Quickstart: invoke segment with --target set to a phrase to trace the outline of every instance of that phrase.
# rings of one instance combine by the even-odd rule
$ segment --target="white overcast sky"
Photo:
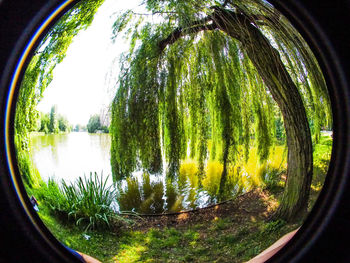
[[[108,78],[110,74],[113,60],[119,61],[119,53],[128,49],[123,41],[117,41],[113,44],[111,40],[112,29],[111,29],[116,17],[115,13],[122,9],[134,8],[138,6],[139,0],[106,0],[104,4],[100,7],[91,26],[86,30],[79,33],[74,39],[67,52],[64,60],[56,66],[52,81],[43,94],[43,98],[36,109],[43,112],[49,112],[52,105],[56,104],[58,113],[66,116],[71,124],[87,124],[89,117],[94,114],[98,114],[102,108],[108,107],[116,91]],[[112,69],[112,76],[117,77],[118,71],[118,63]]]

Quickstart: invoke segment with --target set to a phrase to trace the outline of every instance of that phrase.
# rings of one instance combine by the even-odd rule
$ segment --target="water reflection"
[[[155,213],[172,212],[203,207],[232,198],[253,188],[254,186],[263,185],[265,180],[285,169],[285,162],[283,158],[283,148],[276,149],[278,155],[274,156],[268,161],[262,164],[257,162],[254,150],[251,157],[247,163],[237,163],[230,166],[229,167],[226,179],[222,184],[221,179],[223,165],[217,161],[209,161],[206,165],[204,176],[200,177],[197,162],[189,160],[182,162],[178,176],[171,177],[152,175],[148,173],[135,173],[130,177],[124,180],[118,181],[118,195],[117,200],[122,211],[133,211],[146,214]]]

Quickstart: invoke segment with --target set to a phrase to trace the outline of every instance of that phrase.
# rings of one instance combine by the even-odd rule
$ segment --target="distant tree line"
[[[79,124],[76,124],[73,129],[74,132],[85,132],[87,129],[87,127],[83,125]]]
[[[52,133],[69,132],[73,131],[76,132],[83,132],[87,131],[90,133],[109,133],[109,129],[107,126],[103,125],[98,114],[92,115],[89,120],[87,125],[77,124],[73,126],[69,122],[63,115],[58,114],[56,105],[51,107],[50,113],[39,113],[38,118],[38,122],[37,127],[32,130],[35,131],[43,132],[46,134]]]
[[[55,105],[51,107],[50,113],[40,113],[40,124],[38,128],[39,133],[40,132],[44,132],[46,134],[50,133],[69,132],[72,130],[72,126],[64,116],[57,113],[57,106]]]

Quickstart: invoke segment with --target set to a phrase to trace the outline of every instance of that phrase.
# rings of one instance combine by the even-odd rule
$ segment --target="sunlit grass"
[[[74,249],[85,253],[107,263],[158,262],[242,262],[249,259],[270,245],[282,235],[296,228],[296,225],[286,225],[281,221],[275,221],[268,223],[263,222],[259,220],[240,222],[238,225],[232,217],[217,217],[212,220],[180,228],[166,227],[161,229],[153,228],[137,231],[127,230],[117,235],[109,231],[89,231],[86,233],[90,238],[86,239],[80,228],[70,224],[63,224],[53,217],[51,217],[47,208],[42,205],[39,214],[43,221],[61,242]]]
[[[314,163],[313,170],[313,175],[311,187],[311,193],[309,205],[308,209],[311,209],[318,196],[318,192],[319,193],[323,186],[324,182],[328,169],[331,156],[332,147],[333,141],[332,137],[328,135],[322,134],[319,143],[313,146],[313,159]]]
[[[141,256],[147,249],[146,247],[140,244],[136,243],[134,244],[128,245],[124,245],[124,244],[120,246],[121,250],[113,259],[116,262],[128,262],[132,263],[135,262],[139,262]]]
[[[280,236],[296,228],[296,225],[287,225],[282,221],[273,221],[268,223],[260,222],[246,222],[241,225],[234,225],[231,218],[225,217],[214,220],[205,224],[198,224],[190,226],[184,229],[169,228],[165,228],[161,230],[153,229],[143,232],[138,231],[124,235],[120,240],[121,245],[118,249],[118,253],[113,257],[113,262],[179,262],[241,262],[249,259],[270,245]]]
[[[333,139],[329,136],[324,135],[320,137],[320,141],[318,144],[314,145],[314,150],[313,154],[314,164],[314,175],[317,176],[321,174],[326,174],[326,173],[328,169],[329,162],[331,155],[332,143]]]

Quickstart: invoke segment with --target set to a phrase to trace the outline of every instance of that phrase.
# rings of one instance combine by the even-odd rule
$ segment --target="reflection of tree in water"
[[[163,201],[164,190],[164,186],[162,181],[158,181],[154,182],[151,183],[149,174],[145,173],[143,177],[142,190],[142,197],[143,201],[140,207],[140,211],[145,211],[145,213],[159,213],[163,212],[164,200]]]
[[[204,206],[217,200],[217,192],[211,193],[211,198],[209,199],[209,203],[205,202],[207,194],[204,194],[205,198],[201,198],[206,191],[199,183],[200,181],[197,174],[198,169],[187,169],[186,164],[176,178],[167,177],[164,184],[161,177],[151,181],[149,173],[145,172],[140,181],[136,176],[132,176],[118,183],[118,190],[119,194],[117,198],[121,211],[130,211],[132,210],[141,213],[152,213],[173,212],[177,212],[186,209],[193,209]],[[205,181],[207,187],[209,188],[218,189],[220,180],[210,180],[210,178]],[[216,183],[216,186],[211,185]]]
[[[55,134],[50,134],[50,136],[48,136],[48,139],[51,146],[51,150],[53,159],[56,165],[58,165],[60,156],[65,154],[69,151],[69,147],[68,134],[60,134],[55,136]]]
[[[109,134],[99,134],[98,137],[99,138],[99,142],[100,144],[102,149],[107,150],[109,151],[110,149],[110,145],[111,143]]]
[[[182,210],[193,209],[206,206],[232,198],[253,188],[264,183],[268,183],[268,178],[279,173],[285,169],[285,159],[283,156],[284,148],[281,146],[275,148],[271,153],[269,160],[263,163],[257,162],[258,157],[256,153],[256,149],[252,149],[250,158],[246,162],[242,159],[237,159],[235,163],[228,166],[226,179],[222,181],[223,164],[218,161],[209,161],[206,165],[203,173],[200,173],[199,164],[192,160],[187,160],[182,162],[179,169],[179,173],[174,176],[151,175],[145,171],[139,179],[135,174],[118,182],[118,189],[119,194],[117,198],[121,211],[135,211],[141,213],[148,213],[177,212]]]
[[[179,211],[183,209],[182,204],[183,196],[180,196],[177,189],[176,190],[176,186],[173,181],[175,181],[168,178],[166,181],[166,210],[172,212]]]
[[[36,151],[40,151],[45,150],[45,148],[49,149],[51,156],[56,165],[58,165],[59,161],[59,155],[60,157],[59,148],[64,150],[61,150],[64,152],[68,145],[68,135],[66,134],[47,134],[49,135],[32,136],[31,139],[33,149],[34,153]]]
[[[163,200],[164,192],[164,186],[163,182],[159,180],[157,181],[151,182],[149,173],[145,172],[142,177],[141,183],[136,177],[130,177],[126,179],[126,185],[123,189],[121,181],[118,185],[118,193],[119,193],[117,198],[121,211],[127,211],[134,210],[140,213],[160,213],[164,211],[164,198]]]
[[[92,134],[90,135],[95,136],[98,141],[99,148],[98,146],[97,148],[101,151],[100,153],[103,159],[109,158],[109,154],[105,154],[110,152],[110,148],[111,144],[110,136],[109,134],[105,134],[101,133],[103,134]]]

